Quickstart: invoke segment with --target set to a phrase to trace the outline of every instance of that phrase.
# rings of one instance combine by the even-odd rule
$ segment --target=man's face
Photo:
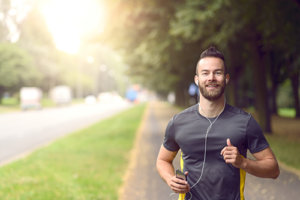
[[[223,94],[225,90],[226,85],[226,81],[224,69],[224,63],[222,59],[214,57],[204,57],[206,58],[202,58],[198,63],[197,74],[195,77],[195,80],[198,84],[200,91],[201,95],[205,98],[211,101],[213,101],[219,99]]]

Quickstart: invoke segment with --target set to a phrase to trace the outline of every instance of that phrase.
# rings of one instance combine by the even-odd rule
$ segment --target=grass
[[[0,114],[5,113],[9,113],[13,112],[20,111],[20,108],[16,106],[0,106]]]
[[[272,149],[278,160],[279,160],[287,165],[296,169],[300,170],[300,140],[298,139],[288,137],[281,135],[266,135],[266,137],[271,146]]]
[[[293,108],[279,108],[278,111],[278,115],[284,117],[288,117],[292,118],[296,116],[296,110]]]
[[[25,158],[4,166],[0,167],[0,200],[51,200],[55,199],[64,200],[118,200],[118,190],[122,183],[122,178],[127,166],[129,157],[128,154],[133,145],[134,138],[145,108],[145,103],[134,107],[122,113],[98,123],[86,129],[76,132],[56,141],[48,146],[40,149]]]
[[[269,142],[278,160],[279,160],[285,164],[296,169],[300,170],[300,130],[299,128],[300,120],[296,118],[273,116],[272,119],[272,126],[273,134],[271,135],[266,135]]]
[[[300,156],[299,158],[300,152],[300,120],[294,117],[296,113],[294,108],[279,108],[278,111],[279,116],[272,115],[272,128],[273,134],[265,134],[270,145],[277,159],[284,164],[297,170],[298,170],[300,174]],[[254,107],[246,110],[251,113],[255,116],[255,112]]]

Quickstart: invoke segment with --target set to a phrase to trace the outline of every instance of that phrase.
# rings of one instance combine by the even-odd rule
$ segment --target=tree
[[[56,61],[58,56],[57,50],[56,50],[52,36],[47,27],[44,19],[40,12],[34,6],[29,12],[23,21],[19,25],[20,33],[20,37],[18,41],[18,45],[27,50],[32,57],[36,67],[41,73],[41,79],[43,81],[37,84],[45,91],[47,91],[54,86],[60,81],[60,77],[59,68]]]
[[[272,72],[277,74],[277,79],[272,79],[279,82],[273,83],[274,95],[276,94],[277,85],[284,79],[286,79],[286,73],[281,72],[285,70],[275,70],[277,65],[281,69],[286,64],[292,64],[287,62],[287,56],[291,54],[294,62],[296,57],[295,51],[299,53],[298,49],[299,45],[295,45],[295,41],[299,41],[299,9],[293,1],[264,1],[264,3],[257,1],[197,1],[187,0],[178,7],[172,27],[171,33],[181,37],[185,40],[190,40],[195,41],[202,40],[204,45],[214,44],[222,48],[229,59],[231,71],[237,71],[234,75],[240,74],[240,67],[246,67],[252,69],[254,82],[256,106],[259,120],[265,132],[271,132],[269,108],[267,80],[267,73]],[[266,56],[272,51],[283,51],[283,54],[277,54],[278,57],[272,62],[266,63]],[[243,75],[239,77],[243,79]],[[284,75],[285,77],[278,77]],[[295,87],[297,81],[295,80]],[[245,52],[247,56],[244,56]]]
[[[0,99],[2,99],[4,92],[15,92],[19,90],[23,86],[32,86],[38,81],[39,73],[34,67],[32,59],[25,51],[13,44],[6,43],[4,44],[0,44]]]
[[[111,12],[111,21],[107,35],[104,40],[114,44],[114,47],[122,51],[125,58],[125,62],[130,66],[129,71],[130,75],[138,76],[145,86],[156,91],[160,94],[165,95],[171,91],[175,91],[176,97],[176,104],[184,106],[187,104],[187,92],[189,84],[193,81],[193,75],[198,57],[199,57],[198,46],[200,44],[185,42],[183,43],[176,38],[169,34],[170,30],[170,23],[175,11],[175,7],[180,1],[144,1],[133,0],[129,1],[114,1],[113,8]],[[113,40],[111,36],[113,34]]]
[[[276,110],[276,96],[278,85],[290,76],[293,80],[294,92],[298,91],[297,76],[300,67],[293,67],[289,70],[283,68],[289,66],[298,66],[299,44],[299,35],[300,11],[298,1],[293,0],[287,1],[281,0],[275,1],[267,0],[262,3],[258,0],[250,1],[245,0],[237,1],[230,0],[226,1],[219,0],[215,1],[204,0],[200,1],[189,0],[173,1],[139,1],[135,0],[125,1],[119,0],[114,3],[115,12],[113,12],[109,35],[114,35],[116,46],[126,52],[127,62],[131,66],[130,71],[134,75],[146,76],[145,84],[151,85],[153,89],[165,91],[171,90],[176,91],[177,103],[184,105],[187,94],[184,93],[192,76],[200,51],[212,44],[220,48],[225,54],[228,67],[233,76],[233,82],[230,86],[231,102],[237,102],[241,95],[256,94],[249,97],[254,100],[259,121],[265,132],[271,132],[271,120],[269,94],[270,86],[272,86],[273,106]],[[246,82],[249,86],[245,92],[236,92],[240,82]],[[245,72],[250,72],[253,76],[250,78]],[[268,61],[272,56],[277,57]]]

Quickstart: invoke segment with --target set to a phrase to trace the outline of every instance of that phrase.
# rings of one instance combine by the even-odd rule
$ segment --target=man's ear
[[[194,77],[194,81],[197,86],[198,86],[198,80],[199,82],[198,77],[196,74]]]
[[[226,84],[228,84],[230,79],[229,73],[228,75],[227,73],[225,78],[226,80]]]

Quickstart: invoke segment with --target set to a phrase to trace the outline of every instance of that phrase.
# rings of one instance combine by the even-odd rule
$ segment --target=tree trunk
[[[271,100],[272,100],[271,103],[272,101],[271,113],[277,115],[278,115],[278,111],[277,102],[276,97],[277,99],[277,93],[278,87],[277,82],[276,84],[273,80],[272,85]]]
[[[236,106],[240,106],[238,105],[237,104],[237,99],[238,97],[237,92],[236,92],[238,87],[237,86],[237,80],[235,79],[230,79],[230,81],[227,87],[225,95],[226,94],[227,94],[226,97],[226,101],[231,105]]]
[[[5,91],[4,88],[0,87],[0,106],[2,103],[2,101],[4,94]]]
[[[300,113],[299,96],[299,71],[296,71],[290,78],[292,85],[294,100],[294,107],[296,111],[296,117],[300,117]]]
[[[176,87],[175,92],[175,104],[182,107],[186,107],[187,105],[187,95],[188,95],[187,91],[187,87],[185,87],[185,84],[181,82],[179,82]]]
[[[260,47],[259,40],[260,42],[260,37],[256,34],[255,34],[250,43],[250,49],[252,57],[254,83],[255,89],[255,93],[256,111],[258,115],[258,120],[260,125],[262,129],[265,133],[270,133],[272,132],[271,127],[271,119],[270,112],[269,112],[267,84],[266,67],[264,63],[263,54]]]

